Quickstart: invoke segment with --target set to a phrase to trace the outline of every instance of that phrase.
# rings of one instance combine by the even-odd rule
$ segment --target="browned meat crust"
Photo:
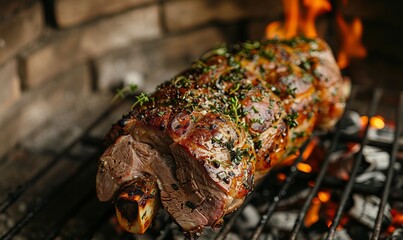
[[[254,179],[259,179],[267,173],[271,167],[296,151],[293,150],[308,138],[315,126],[330,129],[341,115],[346,97],[341,91],[342,78],[328,46],[319,39],[296,38],[288,41],[271,40],[261,43],[257,42],[240,44],[216,49],[209,52],[199,61],[195,62],[192,67],[159,86],[151,96],[143,94],[137,97],[132,111],[124,116],[112,129],[106,138],[109,148],[101,158],[97,181],[97,193],[101,201],[111,200],[122,185],[131,180],[140,173],[146,173],[156,177],[160,192],[162,205],[177,223],[187,232],[199,232],[206,226],[218,226],[222,221],[223,216],[239,207],[248,193],[253,189]]]

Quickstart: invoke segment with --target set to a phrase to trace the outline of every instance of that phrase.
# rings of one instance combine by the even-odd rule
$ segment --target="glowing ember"
[[[383,129],[385,126],[385,121],[383,117],[378,115],[373,117],[372,117],[370,121],[370,126],[376,129]],[[361,123],[363,127],[367,125],[368,123],[368,117],[366,116],[361,116]]]
[[[318,195],[318,199],[323,203],[325,203],[329,201],[331,196],[329,192],[321,191],[316,195]]]
[[[319,220],[319,212],[321,207],[321,203],[319,199],[317,198],[313,198],[312,200],[312,204],[310,207],[304,220],[304,224],[307,228],[308,227],[315,223]]]
[[[287,176],[283,173],[279,173],[278,175],[277,173],[277,179],[280,181],[285,181],[286,177]]]
[[[366,116],[361,116],[361,124],[362,126],[366,126],[368,123],[368,117]]]
[[[300,162],[300,163],[297,164],[297,169],[302,172],[309,173],[312,171],[312,167],[308,164]]]
[[[371,119],[370,124],[375,128],[380,129],[384,128],[385,124],[384,119],[380,116],[376,116],[372,118]]]

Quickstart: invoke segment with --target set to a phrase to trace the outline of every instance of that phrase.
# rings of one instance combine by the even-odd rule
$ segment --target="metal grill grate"
[[[84,230],[71,237],[82,239],[91,239],[101,231],[108,232],[108,237],[124,239],[136,239],[136,236],[120,232],[114,223],[110,223],[113,215],[113,208],[108,204],[101,204],[95,199],[94,182],[98,156],[102,151],[102,139],[91,137],[91,132],[102,125],[103,120],[116,113],[117,106],[112,106],[103,113],[84,131],[70,144],[57,154],[28,179],[20,185],[11,190],[0,202],[0,214],[13,218],[11,209],[17,202],[25,199],[32,188],[44,181],[49,172],[56,167],[62,159],[71,156],[75,159],[75,168],[60,179],[43,193],[38,193],[38,197],[27,204],[27,209],[12,223],[0,230],[1,239],[12,239],[19,235],[23,236],[24,229],[31,225],[47,226],[35,232],[35,238],[46,239],[53,239],[61,234],[71,222],[80,215],[87,216]],[[403,202],[403,191],[398,189],[392,189],[391,184],[394,172],[393,167],[388,168],[385,184],[381,188],[355,182],[362,156],[363,146],[369,144],[387,150],[390,154],[390,167],[394,166],[398,152],[403,149],[399,144],[399,137],[401,133],[403,114],[403,93],[399,94],[397,107],[394,108],[396,121],[394,139],[392,143],[388,143],[372,141],[368,138],[368,124],[362,137],[358,138],[344,135],[342,131],[336,129],[334,133],[328,134],[331,138],[331,145],[325,156],[312,188],[299,213],[289,237],[291,239],[296,239],[302,227],[304,219],[311,204],[312,200],[323,186],[342,189],[343,193],[334,218],[325,239],[333,239],[335,232],[347,203],[348,198],[355,192],[378,195],[381,199],[375,224],[372,235],[372,239],[379,239],[384,211],[388,200]],[[348,181],[329,179],[326,175],[329,164],[329,157],[340,141],[347,141],[360,143],[361,148],[355,156],[353,167]],[[298,173],[297,164],[302,161],[302,153],[291,166],[283,184],[277,192],[271,195],[269,202],[260,217],[260,221],[253,229],[250,239],[258,240],[278,205],[293,184]],[[226,218],[226,223],[215,236],[217,240],[225,239],[227,235],[234,227],[236,220],[244,210],[246,205],[257,195],[253,192],[245,201],[244,205],[237,211]],[[158,239],[168,239],[172,238],[173,225],[167,216],[162,215],[159,222],[153,226],[155,232],[159,234]],[[372,92],[372,99],[366,114],[369,118],[375,114],[384,91],[377,89]],[[346,110],[350,109],[357,94],[357,88],[354,88]],[[49,205],[56,205],[53,209],[53,214],[40,216]],[[56,199],[66,195],[70,196],[73,203],[68,204]],[[75,153],[78,146],[82,149],[92,149],[81,156]],[[299,150],[303,152],[313,138],[310,138]],[[0,166],[0,173],[6,171],[4,162]],[[261,185],[257,187],[256,192],[263,191],[265,187]],[[87,208],[94,210],[86,214],[82,214]],[[342,125],[345,118],[343,118],[338,125]],[[82,189],[76,193],[75,189]],[[29,157],[24,161],[30,161]]]

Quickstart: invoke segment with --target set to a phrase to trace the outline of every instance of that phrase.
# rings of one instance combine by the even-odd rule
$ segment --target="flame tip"
[[[284,22],[276,21],[268,24],[265,30],[265,37],[269,39],[275,38],[286,39],[294,37],[300,34],[310,38],[314,38],[319,36],[315,23],[317,17],[327,12],[332,11],[332,3],[328,0],[302,0],[302,9],[299,5],[299,0],[283,0],[284,12],[285,17]],[[351,58],[363,58],[367,56],[367,51],[361,41],[363,30],[362,20],[356,17],[348,24],[339,11],[337,11],[335,15],[341,38],[341,44],[337,59],[338,66],[342,69],[346,68],[349,64]],[[348,1],[347,0],[343,0],[343,5],[347,5]]]

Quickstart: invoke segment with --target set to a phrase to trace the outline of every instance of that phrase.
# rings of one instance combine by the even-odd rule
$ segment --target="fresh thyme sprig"
[[[139,104],[141,106],[146,103],[151,101],[154,102],[154,98],[150,97],[148,94],[142,93],[141,94],[136,96],[135,99],[136,97],[136,102],[133,104],[131,108],[133,109],[135,106]]]
[[[129,95],[134,94],[138,87],[136,84],[130,84],[120,89],[118,89],[115,95],[112,100],[112,103],[116,102],[119,98],[122,99],[123,99]]]

